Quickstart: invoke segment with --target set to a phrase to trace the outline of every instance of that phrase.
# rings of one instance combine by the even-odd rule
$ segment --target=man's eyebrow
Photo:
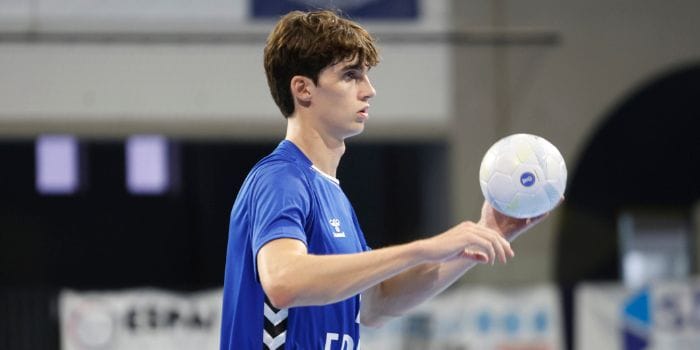
[[[341,69],[342,71],[358,69],[361,70],[363,70],[363,66],[367,67],[367,71],[370,71],[368,70],[372,68],[370,66],[357,62],[359,63],[349,64],[345,66]]]

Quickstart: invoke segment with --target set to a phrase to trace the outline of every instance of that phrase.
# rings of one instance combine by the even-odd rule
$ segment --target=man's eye
[[[349,71],[345,73],[344,77],[347,79],[358,79],[360,75],[356,72],[352,71]]]

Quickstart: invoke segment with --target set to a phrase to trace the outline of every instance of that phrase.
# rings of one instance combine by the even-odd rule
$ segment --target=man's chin
[[[364,131],[364,123],[360,123],[355,129],[351,130],[346,134],[346,138],[347,138],[359,135],[360,134]]]

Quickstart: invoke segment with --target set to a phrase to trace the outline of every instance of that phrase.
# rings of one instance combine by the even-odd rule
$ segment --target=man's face
[[[318,116],[321,128],[331,136],[343,139],[361,133],[368,118],[369,100],[377,94],[368,77],[369,66],[358,63],[357,57],[354,61],[345,60],[324,69],[319,74],[318,83],[314,88],[311,104],[314,114]]]

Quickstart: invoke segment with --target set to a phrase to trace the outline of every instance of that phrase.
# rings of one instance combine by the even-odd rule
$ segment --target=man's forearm
[[[258,270],[263,288],[273,304],[279,308],[332,303],[373,288],[380,283],[385,286],[389,295],[400,294],[406,289],[411,294],[401,299],[407,302],[425,300],[445,288],[473,265],[475,261],[492,262],[498,260],[504,262],[513,254],[509,244],[498,232],[471,222],[463,222],[438,235],[406,244],[357,254],[317,256],[308,254],[304,244],[294,239],[277,239],[265,244],[258,254]],[[433,286],[426,289],[426,285]]]
[[[384,280],[421,263],[417,253],[420,249],[413,243],[356,254],[344,255],[309,255],[305,253],[305,247],[295,240],[280,240],[270,244],[269,251],[263,253],[272,257],[259,264],[262,284],[273,305],[281,308],[310,305],[321,305],[336,302],[357,294]]]
[[[366,325],[380,325],[388,319],[402,314],[446,289],[471,268],[476,265],[478,261],[460,256],[441,263],[428,263],[419,265],[405,271],[371,288],[363,293],[362,312],[362,323]],[[547,216],[547,214],[538,217],[526,219],[510,218],[494,210],[488,203],[484,202],[481,218],[478,225],[490,228],[495,231],[503,238],[511,242]]]
[[[362,320],[365,325],[380,325],[390,318],[398,316],[425,301],[442,292],[451,285],[470,269],[477,264],[473,259],[457,258],[446,262],[423,264],[405,271],[377,285],[363,294]]]

